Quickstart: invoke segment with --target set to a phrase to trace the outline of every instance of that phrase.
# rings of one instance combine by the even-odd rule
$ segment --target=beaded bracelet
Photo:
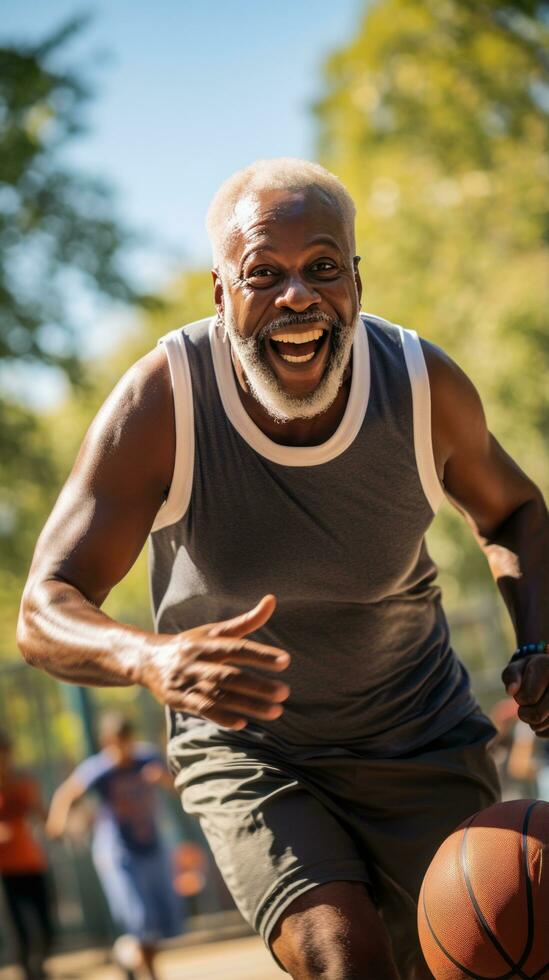
[[[547,646],[544,640],[537,643],[530,643],[519,646],[511,658],[510,663],[514,662],[527,656],[537,653],[545,653]]]

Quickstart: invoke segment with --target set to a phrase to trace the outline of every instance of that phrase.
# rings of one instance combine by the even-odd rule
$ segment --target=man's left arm
[[[432,344],[422,341],[430,381],[433,448],[436,467],[448,498],[467,520],[485,555],[514,624],[518,645],[545,641],[545,653],[531,655],[507,667],[502,674],[508,694],[513,695],[520,706],[519,715],[540,736],[549,737],[549,565],[549,517],[541,492],[504,450],[489,431],[480,398],[472,383],[450,358]]]

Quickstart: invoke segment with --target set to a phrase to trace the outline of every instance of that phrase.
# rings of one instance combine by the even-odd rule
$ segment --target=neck
[[[335,399],[326,411],[310,419],[297,419],[281,422],[274,419],[250,392],[242,366],[232,351],[233,369],[236,375],[238,395],[246,412],[259,429],[275,443],[291,446],[312,446],[319,445],[328,440],[337,429],[344,415],[349,395],[352,375],[352,361],[347,367],[342,384]]]

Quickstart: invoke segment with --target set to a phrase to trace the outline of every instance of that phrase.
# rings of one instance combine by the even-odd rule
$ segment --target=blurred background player
[[[0,729],[0,875],[17,945],[17,958],[27,980],[37,980],[44,975],[43,963],[52,941],[53,932],[50,889],[47,874],[47,860],[44,852],[34,837],[31,820],[45,820],[45,812],[38,783],[31,776],[18,772],[13,766],[11,737]]]
[[[101,719],[99,733],[101,751],[84,760],[54,794],[47,822],[47,832],[53,839],[64,834],[70,807],[88,791],[94,791],[100,799],[100,807],[93,831],[92,856],[114,922],[122,931],[113,948],[115,959],[129,976],[142,967],[148,977],[155,978],[154,961],[159,939],[175,937],[183,930],[183,912],[180,900],[174,892],[170,854],[160,831],[157,787],[171,788],[172,780],[155,746],[136,741],[132,722],[120,713],[109,713]]]

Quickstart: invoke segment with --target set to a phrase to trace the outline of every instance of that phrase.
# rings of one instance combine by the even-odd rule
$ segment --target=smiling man
[[[261,161],[226,181],[209,211],[216,316],[173,332],[124,377],[95,420],[37,547],[21,609],[19,643],[26,659],[64,680],[95,685],[143,684],[169,709],[169,758],[186,811],[197,814],[236,904],[292,978],[415,980],[429,976],[417,946],[416,904],[423,873],[440,842],[467,816],[497,799],[497,780],[487,746],[494,731],[472,696],[466,672],[453,652],[424,535],[445,493],[472,525],[514,620],[519,645],[529,644],[503,676],[525,719],[539,735],[549,735],[548,521],[541,494],[489,434],[478,395],[469,380],[439,349],[379,317],[360,313],[361,286],[354,240],[354,205],[335,176],[303,160]],[[150,533],[155,634],[111,621],[99,608],[111,589],[128,571]]]

